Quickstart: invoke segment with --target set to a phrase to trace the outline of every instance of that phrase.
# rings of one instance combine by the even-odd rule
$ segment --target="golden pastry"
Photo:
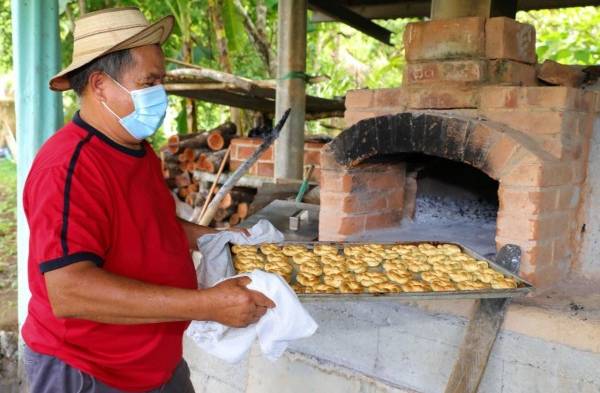
[[[408,283],[402,285],[401,287],[404,292],[427,292],[431,290],[430,286],[426,283],[419,281],[413,280],[413,281],[406,282]]]
[[[454,272],[449,272],[448,274],[451,280],[458,283],[461,282],[469,281],[473,280],[473,276],[472,274],[465,271],[452,271]]]
[[[478,281],[473,281],[469,280],[469,281],[458,282],[456,285],[459,290],[479,290],[489,288],[489,285]]]
[[[516,288],[517,286],[516,280],[512,278],[508,277],[506,278],[498,278],[491,281],[491,287],[495,289],[507,289]]]
[[[457,289],[456,288],[453,283],[449,281],[441,279],[434,279],[429,283],[433,291],[454,291]]]
[[[321,257],[321,262],[324,264],[335,265],[344,264],[347,258],[341,255],[326,254]]]
[[[368,270],[368,266],[363,262],[362,261],[357,259],[351,258],[352,259],[347,259],[346,267],[348,271],[350,271],[356,273],[362,273],[367,271]]]
[[[323,265],[322,269],[324,274],[329,275],[341,274],[345,272],[346,272],[346,268],[345,264],[344,264],[340,266],[330,265]]]
[[[368,266],[372,267],[376,267],[380,265],[382,261],[382,257],[372,254],[367,254],[369,255],[364,255],[361,257],[362,261],[366,263]]]
[[[318,262],[318,258],[316,255],[312,254],[297,254],[292,257],[293,260],[295,264],[301,265],[308,262],[312,262],[316,263]]]
[[[410,263],[407,267],[408,270],[415,273],[429,271],[433,267],[429,264],[424,262],[415,262],[417,261]]]
[[[438,245],[438,247],[444,254],[449,255],[457,254],[462,253],[462,250],[458,246],[451,244],[442,244]]]
[[[407,265],[400,260],[398,259],[394,259],[386,261],[382,264],[382,266],[385,271],[394,270],[407,271]]]
[[[344,281],[339,287],[340,292],[343,293],[359,293],[363,291],[363,287],[358,282],[354,281]]]
[[[356,274],[356,279],[362,286],[367,287],[375,284],[382,283],[387,281],[385,274],[380,272],[365,272]]]
[[[367,290],[370,293],[397,293],[402,292],[402,288],[400,286],[393,283],[387,282],[383,282],[385,283],[376,284],[368,287]]]
[[[414,276],[412,274],[406,271],[396,270],[391,270],[387,272],[387,277],[392,281],[399,284],[404,284],[411,280]]]
[[[336,288],[326,284],[318,284],[311,287],[310,286],[310,291],[314,293],[335,293],[337,292]],[[307,290],[309,289],[308,287]]]
[[[448,281],[449,277],[447,273],[442,271],[436,270],[431,271],[421,272],[421,279],[427,282],[431,282],[435,280],[443,280]]]
[[[332,245],[325,244],[321,244],[319,245],[315,245],[314,249],[314,253],[318,255],[334,254],[335,255],[338,251],[336,246]]]
[[[319,276],[303,273],[298,273],[296,277],[296,281],[300,284],[306,287],[312,286],[317,284],[321,282]]]
[[[312,274],[310,275],[319,276],[323,273],[322,265],[320,263],[316,262],[307,262],[300,265],[298,270],[303,273]]]
[[[302,245],[284,245],[281,250],[284,255],[288,256],[294,256],[303,253],[307,251],[306,247]]]
[[[277,245],[273,244],[261,244],[259,248],[262,253],[266,255],[273,253],[275,253],[280,252],[280,248]]]
[[[249,253],[255,253],[257,252],[257,248],[256,246],[248,245],[234,245],[231,247],[231,251],[235,254],[242,253],[242,252]]]
[[[333,287],[338,288],[345,282],[345,280],[343,276],[338,274],[334,274],[332,275],[324,275],[323,278],[323,282],[328,285]]]

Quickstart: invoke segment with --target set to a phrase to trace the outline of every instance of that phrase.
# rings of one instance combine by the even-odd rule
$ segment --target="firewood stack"
[[[163,175],[169,187],[174,190],[180,199],[192,207],[202,208],[208,196],[210,184],[203,184],[193,177],[194,170],[216,174],[224,159],[231,140],[236,136],[236,126],[229,121],[209,131],[203,131],[182,135],[174,135],[169,138],[166,145],[160,149]],[[255,190],[242,187],[235,187],[222,201],[211,225],[218,228],[227,228],[238,224],[248,216],[248,207],[254,198]],[[225,171],[228,163],[225,163]]]

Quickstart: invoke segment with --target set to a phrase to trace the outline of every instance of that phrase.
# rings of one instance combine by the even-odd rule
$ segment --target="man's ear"
[[[100,102],[106,102],[107,98],[106,91],[108,80],[107,82],[107,77],[103,72],[99,71],[94,71],[89,75],[87,88],[90,95]]]

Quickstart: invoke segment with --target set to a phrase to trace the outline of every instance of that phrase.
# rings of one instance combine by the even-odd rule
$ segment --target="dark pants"
[[[29,388],[29,393],[126,393],[123,391],[106,385],[96,379],[92,376],[68,365],[55,357],[36,353],[25,345],[23,361]],[[190,372],[186,362],[182,360],[175,370],[172,378],[159,388],[150,391],[147,393],[195,393],[190,378]]]

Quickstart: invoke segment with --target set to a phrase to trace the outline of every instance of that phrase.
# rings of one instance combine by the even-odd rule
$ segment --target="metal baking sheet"
[[[298,296],[301,301],[318,301],[322,300],[343,301],[378,301],[387,300],[392,301],[396,300],[400,301],[446,299],[468,299],[501,298],[521,297],[526,295],[533,289],[533,285],[500,265],[482,256],[471,249],[458,243],[433,241],[405,242],[309,242],[287,241],[276,245],[281,246],[295,244],[301,244],[311,249],[316,245],[322,245],[326,244],[336,246],[340,252],[344,246],[350,245],[379,244],[391,246],[392,245],[417,245],[427,243],[434,245],[443,244],[452,244],[460,247],[463,252],[472,257],[477,259],[486,261],[490,267],[504,274],[515,279],[517,283],[517,288],[507,289],[491,289],[467,291],[447,291],[384,293],[324,293],[320,294],[314,293],[307,294],[299,293]],[[295,271],[293,277],[293,282],[295,282]]]

